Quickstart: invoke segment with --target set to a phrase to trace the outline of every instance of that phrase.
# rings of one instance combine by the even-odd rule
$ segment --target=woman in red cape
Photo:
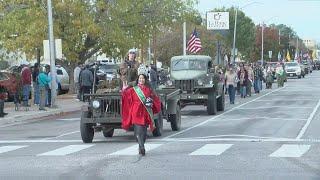
[[[149,125],[152,132],[154,129],[153,120],[147,110],[147,107],[150,106],[153,114],[159,113],[161,109],[161,103],[159,98],[154,92],[151,88],[148,82],[147,74],[140,72],[138,78],[137,83],[137,87],[141,89],[145,98],[148,99],[152,99],[151,102],[147,102],[150,104],[143,103],[136,91],[134,87],[130,87],[126,89],[122,92],[122,129],[128,130],[133,124],[135,137],[136,137],[139,144],[139,154],[145,155],[145,150],[144,145],[146,138],[147,128]]]

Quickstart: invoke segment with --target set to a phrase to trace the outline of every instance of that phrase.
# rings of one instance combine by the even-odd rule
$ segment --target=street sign
[[[272,56],[272,51],[269,51],[269,57],[271,60]]]
[[[207,12],[207,29],[210,30],[228,30],[229,28],[229,12]]]

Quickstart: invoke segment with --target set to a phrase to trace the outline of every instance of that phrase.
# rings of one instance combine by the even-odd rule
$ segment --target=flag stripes
[[[190,36],[190,39],[187,44],[187,50],[192,53],[197,53],[202,50],[202,47],[200,39],[198,36],[198,32],[197,34],[196,29],[194,29],[194,30]]]

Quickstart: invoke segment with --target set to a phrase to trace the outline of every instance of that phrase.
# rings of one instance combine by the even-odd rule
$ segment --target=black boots
[[[9,113],[4,113],[4,100],[0,100],[0,117],[3,117]]]
[[[145,155],[145,149],[144,144],[146,140],[147,131],[147,127],[146,126],[138,125],[134,125],[134,133],[137,141],[139,145],[139,154],[143,156]]]

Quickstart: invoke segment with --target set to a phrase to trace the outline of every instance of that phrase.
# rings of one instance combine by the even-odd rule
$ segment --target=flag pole
[[[183,25],[183,54],[185,57],[186,53],[186,22],[184,22]]]

